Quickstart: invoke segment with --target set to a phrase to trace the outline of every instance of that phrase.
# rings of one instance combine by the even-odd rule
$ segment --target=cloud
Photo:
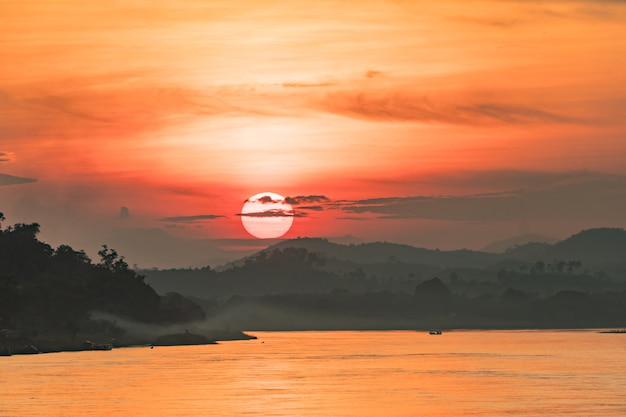
[[[228,114],[259,114],[259,104],[252,104],[255,95],[247,91],[248,102],[243,103],[241,87],[208,87],[202,90],[187,86],[161,85],[137,74],[122,73],[99,77],[78,76],[71,81],[72,89],[66,88],[67,80],[51,79],[44,84],[35,83],[6,87],[0,91],[0,110],[5,116],[0,119],[0,133],[5,137],[15,141],[35,141],[52,136],[67,140],[86,136],[95,140],[99,137],[112,138],[123,138],[187,123],[200,117],[205,118]]]
[[[260,218],[283,217],[305,217],[308,215],[305,213],[301,213],[294,210],[289,210],[276,208],[258,212],[241,213],[237,213],[237,216],[253,217]]]
[[[330,200],[329,198],[323,195],[311,195],[307,196],[302,196],[286,197],[285,202],[292,205],[297,205],[309,203],[320,203],[329,202]]]
[[[9,154],[5,152],[0,152],[0,162],[7,162],[11,160]]]
[[[20,177],[10,175],[6,174],[0,174],[0,186],[14,185],[21,184],[37,182],[37,180],[36,179]]]
[[[263,204],[273,204],[282,203],[285,201],[282,199],[274,199],[270,196],[269,195],[265,195],[253,201],[252,201],[248,199],[244,202],[257,202]]]
[[[493,101],[482,98],[458,100],[447,100],[443,98],[433,101],[429,96],[397,91],[383,92],[352,92],[343,91],[328,94],[320,103],[322,109],[328,112],[354,118],[385,122],[416,122],[439,123],[472,125],[487,124],[519,124],[544,123],[562,123],[573,124],[590,122],[582,119],[535,107],[522,104]]]
[[[624,223],[626,209],[626,176],[576,173],[555,175],[549,185],[536,189],[520,188],[515,190],[466,195],[390,197],[339,202],[337,208],[352,215],[364,214],[376,215],[378,219],[419,219],[490,222],[495,221],[527,220],[534,219],[539,220],[602,221]]]
[[[226,217],[222,215],[206,214],[201,214],[203,215],[182,216],[166,217],[158,219],[158,221],[173,223],[192,223],[205,220],[211,220]]]

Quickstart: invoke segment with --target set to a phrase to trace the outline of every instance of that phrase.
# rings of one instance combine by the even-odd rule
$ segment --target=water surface
[[[118,349],[107,351],[61,353],[0,358],[0,416],[30,417],[73,416],[295,416],[586,416],[623,417],[626,413],[624,398],[626,391],[626,335],[598,333],[594,331],[456,331],[437,336],[411,331],[343,331],[339,332],[253,332],[259,340],[224,342],[217,345]]]

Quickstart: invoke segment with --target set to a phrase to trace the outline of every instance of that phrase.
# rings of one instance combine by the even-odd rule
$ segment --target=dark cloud
[[[251,202],[257,202],[263,204],[275,204],[284,202],[284,200],[278,199],[274,199],[270,196],[269,195],[265,195]],[[248,199],[244,202],[250,202],[252,201]]]
[[[324,209],[324,207],[319,205],[314,205],[316,206],[298,206],[298,210],[304,210],[319,211],[323,211]]]
[[[535,219],[540,220],[554,220],[626,222],[626,176],[603,175],[590,173],[586,176],[580,176],[574,181],[555,181],[547,187],[533,189],[521,188],[516,190],[472,195],[421,196],[378,198],[339,203],[337,207],[347,213],[375,215],[380,219],[428,219],[462,221],[502,221]]]
[[[308,215],[305,213],[297,212],[294,210],[274,209],[267,210],[258,212],[240,213],[236,214],[239,216],[252,217],[262,218],[279,217],[305,217]]]
[[[36,179],[20,177],[10,175],[6,174],[0,174],[0,186],[14,185],[21,184],[37,182],[37,180]]]
[[[6,162],[10,161],[9,155],[8,154],[4,152],[0,152],[0,162]]]
[[[321,103],[323,110],[332,113],[360,119],[395,122],[402,121],[475,125],[480,124],[494,124],[568,123],[587,123],[588,121],[539,108],[518,104],[469,99],[464,102],[435,102],[428,97],[399,92],[383,93],[347,92],[338,92],[327,95]]]
[[[329,202],[330,200],[329,198],[323,195],[311,195],[307,196],[302,196],[286,197],[285,202],[292,205],[297,205],[309,203],[320,203]]]
[[[222,215],[204,214],[203,215],[181,216],[168,217],[157,219],[160,221],[174,223],[191,223],[206,220],[211,220],[226,217]]]

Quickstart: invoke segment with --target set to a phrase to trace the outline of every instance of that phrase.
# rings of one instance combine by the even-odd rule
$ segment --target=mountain
[[[406,262],[418,264],[438,265],[451,267],[458,266],[483,266],[498,261],[498,255],[465,249],[448,251],[444,251],[413,247],[409,245],[384,242],[374,242],[351,245],[341,245],[332,243],[325,239],[315,238],[300,238],[280,242],[267,248],[265,251],[271,251],[275,249],[283,249],[288,247],[303,248],[310,252],[314,252],[322,254],[329,258],[333,258],[358,263],[368,264],[384,262],[388,263],[399,262]]]
[[[552,251],[553,255],[557,258],[564,258],[567,256],[571,259],[578,259],[588,264],[592,264],[596,265],[618,263],[626,263],[626,231],[619,228],[598,228],[594,229],[584,230],[563,241],[559,242],[553,246]]]
[[[507,239],[496,241],[482,248],[481,251],[491,253],[502,253],[517,246],[521,246],[530,243],[542,243],[553,244],[559,241],[558,239],[538,234],[527,234],[518,236]]]
[[[551,245],[543,243],[530,243],[513,248],[505,252],[502,256],[509,258],[530,261],[542,260],[547,262],[555,260],[568,261],[577,260],[588,266],[606,266],[626,264],[626,231],[620,228],[596,228],[582,231],[564,240]]]
[[[274,330],[298,329],[429,328],[520,328],[610,327],[620,326],[626,318],[623,306],[626,299],[626,290],[624,254],[626,232],[620,229],[592,229],[553,244],[535,242],[515,247],[501,254],[470,251],[438,251],[385,242],[342,245],[318,238],[304,238],[282,241],[220,269],[144,270],[148,283],[158,292],[176,291],[193,297],[215,321],[239,328]],[[591,266],[591,260],[601,260],[608,263]]]

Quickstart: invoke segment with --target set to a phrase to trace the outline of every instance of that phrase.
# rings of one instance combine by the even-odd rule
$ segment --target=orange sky
[[[585,227],[626,226],[626,6],[619,1],[317,1],[252,1],[169,0],[116,2],[43,0],[16,2],[0,0],[0,207],[9,223],[38,221],[42,226],[42,238],[54,245],[65,243],[92,251],[115,231],[158,228],[180,238],[248,238],[238,215],[245,198],[265,190],[292,197],[323,196],[314,203],[304,198],[288,237],[353,235],[368,240],[382,240],[445,248],[479,248],[495,240],[530,232],[563,238]],[[119,216],[121,206],[128,207],[128,216]]]

